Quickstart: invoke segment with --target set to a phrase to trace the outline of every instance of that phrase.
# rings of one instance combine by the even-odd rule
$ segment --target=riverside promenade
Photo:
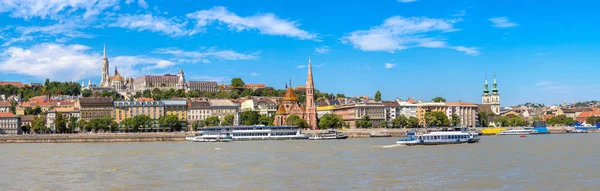
[[[83,143],[90,142],[88,143],[97,142],[146,142],[169,141],[185,141],[186,133],[177,132],[173,133],[168,133],[163,133],[93,133],[63,134],[44,134],[22,135],[4,135],[0,136],[0,143]]]

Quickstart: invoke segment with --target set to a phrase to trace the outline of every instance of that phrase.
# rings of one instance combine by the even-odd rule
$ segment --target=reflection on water
[[[334,140],[330,141],[261,141],[218,143],[158,142],[152,143],[103,143],[93,144],[85,143],[63,144],[0,144],[0,178],[1,190],[403,190],[414,189],[437,190],[597,190],[600,185],[600,154],[597,150],[600,143],[599,134],[554,135],[532,136],[523,139],[516,136],[503,136],[483,137],[482,142],[474,144],[432,146],[394,146],[395,138]]]

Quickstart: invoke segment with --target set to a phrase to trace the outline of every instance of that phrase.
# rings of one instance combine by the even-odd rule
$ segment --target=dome
[[[298,101],[298,98],[293,89],[294,88],[289,87],[284,95],[283,101]]]

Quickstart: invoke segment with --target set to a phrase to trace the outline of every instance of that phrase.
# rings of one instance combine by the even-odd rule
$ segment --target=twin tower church
[[[496,115],[500,115],[500,96],[498,86],[497,87],[496,75],[494,74],[493,86],[491,92],[490,91],[488,87],[488,82],[486,77],[484,85],[483,93],[482,98],[482,105],[487,106],[489,107],[489,111],[490,111]]]

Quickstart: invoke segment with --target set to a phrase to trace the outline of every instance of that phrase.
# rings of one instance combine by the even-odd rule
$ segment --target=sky
[[[196,0],[58,0],[50,1],[28,0],[0,0],[0,81],[43,82],[45,78],[61,81],[92,81],[97,85],[100,80],[100,71],[103,47],[106,43],[111,75],[116,65],[122,75],[133,78],[144,75],[176,74],[180,68],[184,70],[187,80],[229,82],[231,78],[240,77],[247,83],[261,83],[277,88],[283,88],[290,79],[294,86],[305,84],[307,59],[311,57],[316,88],[327,93],[342,93],[348,96],[373,95],[380,89],[383,99],[410,98],[428,100],[439,95],[450,101],[459,100],[480,103],[484,80],[488,78],[490,85],[496,73],[502,106],[531,102],[549,104],[599,99],[600,81],[597,76],[600,68],[600,36],[600,13],[596,9],[600,3],[591,1],[556,1],[414,0],[381,0],[375,1],[353,0],[255,0],[251,1],[235,0],[204,1]]]

